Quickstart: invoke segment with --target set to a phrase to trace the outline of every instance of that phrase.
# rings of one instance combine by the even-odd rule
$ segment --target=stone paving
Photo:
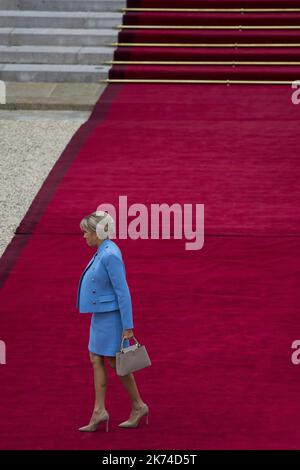
[[[63,111],[0,111],[0,205],[1,209],[0,228],[0,254],[1,256],[14,235],[14,232],[23,218],[45,179],[73,135],[80,126],[88,119],[90,112]]]

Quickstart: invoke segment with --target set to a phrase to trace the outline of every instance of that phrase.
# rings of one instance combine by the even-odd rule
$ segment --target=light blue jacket
[[[125,267],[120,249],[112,240],[106,239],[101,244],[83,272],[80,279],[77,294],[77,299],[76,306],[81,313],[107,312],[119,309],[120,311],[123,329],[133,329],[132,305],[130,293],[126,278],[126,274]]]

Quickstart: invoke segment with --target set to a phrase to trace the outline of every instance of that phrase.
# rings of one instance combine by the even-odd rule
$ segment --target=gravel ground
[[[20,223],[44,181],[70,139],[83,122],[89,118],[89,112],[57,111],[2,111],[0,115],[0,202],[1,206],[0,235],[0,257],[15,234],[14,233]]]

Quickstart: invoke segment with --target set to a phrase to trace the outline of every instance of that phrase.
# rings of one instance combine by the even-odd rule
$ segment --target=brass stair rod
[[[239,13],[250,12],[264,13],[273,12],[300,12],[300,8],[239,8],[227,8],[229,9],[221,8],[122,8],[117,11],[124,12],[170,12],[191,13],[200,12],[200,13],[204,12],[225,13],[230,12],[228,13],[241,12]]]
[[[294,26],[286,25],[281,26],[271,25],[235,25],[226,25],[222,26],[214,25],[189,26],[169,25],[118,25],[113,28],[122,30],[123,29],[138,29],[136,30],[149,29],[162,30],[166,29],[175,30],[219,30],[225,29],[232,30],[258,30],[274,30],[300,30],[300,25],[292,25]]]
[[[260,65],[267,66],[272,65],[276,66],[278,65],[283,66],[300,65],[300,60],[295,62],[291,61],[290,62],[282,61],[220,61],[126,61],[110,60],[101,62],[102,64],[107,65],[119,64],[120,65]]]
[[[161,83],[172,84],[170,83],[179,84],[183,83],[196,84],[210,84],[208,83],[225,84],[229,85],[232,84],[262,84],[287,85],[291,85],[295,80],[284,81],[274,80],[208,80],[210,79],[204,80],[200,80],[176,79],[172,80],[168,79],[105,79],[100,81],[100,83]]]
[[[198,44],[194,43],[190,44],[191,43],[107,43],[106,46],[119,47],[179,47],[183,48],[188,47],[194,47],[192,48],[199,47],[207,48],[214,47],[212,48],[227,47],[235,48],[244,47],[253,47],[251,48],[264,47],[268,48],[271,47],[283,47],[287,48],[292,47],[300,47],[300,43],[258,43],[260,44],[254,43],[207,43],[209,44],[203,43]]]

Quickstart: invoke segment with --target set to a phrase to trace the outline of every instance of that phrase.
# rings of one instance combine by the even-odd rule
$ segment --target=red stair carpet
[[[300,440],[299,367],[291,363],[291,343],[300,337],[299,262],[300,251],[299,126],[300,107],[291,103],[291,87],[287,85],[141,84],[109,84],[88,121],[77,131],[37,195],[1,260],[1,298],[0,339],[7,344],[7,363],[1,366],[0,449],[298,449]],[[119,380],[108,366],[107,408],[111,416],[109,432],[81,433],[76,429],[88,421],[93,405],[93,383],[87,348],[90,315],[80,315],[75,308],[78,279],[93,252],[85,243],[79,229],[79,220],[105,201],[118,208],[119,195],[127,195],[129,205],[140,202],[150,207],[154,203],[205,204],[205,246],[199,251],[185,251],[185,239],[133,240],[116,240],[123,252],[129,286],[132,294],[136,337],[146,344],[153,366],[135,374],[143,399],[150,406],[149,423],[136,429],[122,429],[116,425],[128,417],[130,409],[129,399]],[[147,5],[167,2],[139,2]]]
[[[286,1],[246,1],[238,0],[234,1],[204,0],[176,1],[130,0],[124,12],[123,24],[119,25],[120,31],[113,63],[109,78],[113,81],[166,80],[171,81],[186,80],[209,82],[236,81],[285,84],[297,79],[300,75],[300,0]]]

